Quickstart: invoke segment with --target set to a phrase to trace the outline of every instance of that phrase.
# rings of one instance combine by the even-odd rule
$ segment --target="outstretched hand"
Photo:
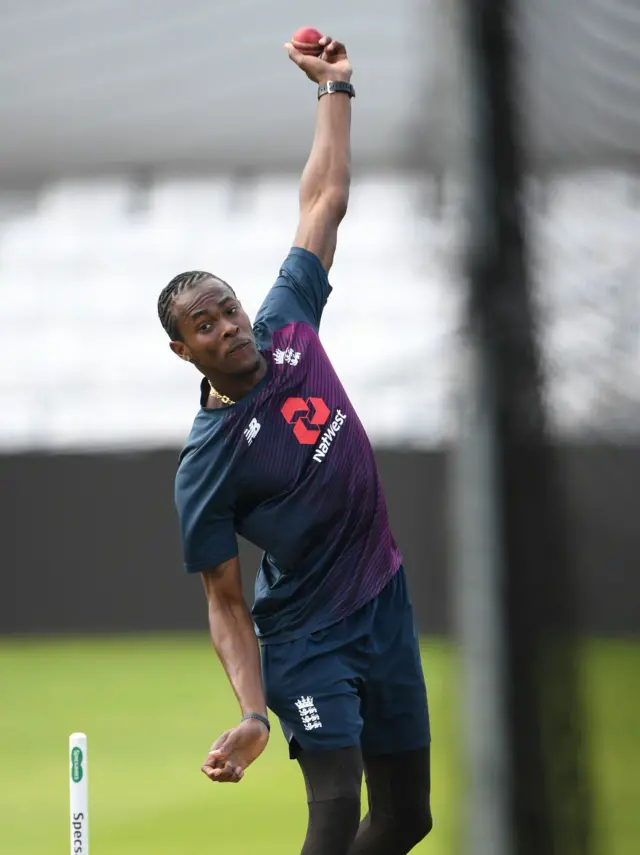
[[[215,782],[228,782],[237,783],[243,778],[245,769],[264,751],[269,739],[269,733],[264,724],[255,719],[247,719],[238,725],[222,734],[212,746],[201,769],[204,774]]]
[[[319,43],[323,49],[321,55],[314,55],[299,49],[296,42],[287,43],[285,47],[291,60],[304,71],[308,78],[319,85],[330,80],[350,82],[352,71],[345,46],[328,36],[324,36]]]

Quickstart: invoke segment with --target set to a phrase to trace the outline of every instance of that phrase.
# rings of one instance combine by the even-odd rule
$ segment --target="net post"
[[[467,53],[467,278],[468,282],[466,383],[464,421],[452,469],[452,493],[455,523],[454,560],[457,569],[456,606],[462,649],[469,780],[466,852],[472,855],[539,855],[543,852],[586,855],[590,851],[588,786],[586,780],[575,622],[576,595],[567,540],[566,507],[557,454],[548,434],[536,315],[530,288],[524,201],[525,172],[519,136],[519,86],[515,56],[516,0],[460,0]]]

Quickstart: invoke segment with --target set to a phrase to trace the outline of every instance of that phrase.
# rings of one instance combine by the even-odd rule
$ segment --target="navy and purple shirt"
[[[355,612],[380,592],[401,566],[401,555],[389,528],[387,509],[370,442],[317,336],[322,313],[331,289],[325,271],[318,258],[307,250],[293,247],[253,324],[257,344],[268,365],[264,379],[234,406],[207,410],[208,384],[202,381],[201,406],[180,459],[175,492],[187,572],[203,572],[238,554],[237,533],[264,551],[256,582],[252,617],[262,642],[285,641],[319,630]]]

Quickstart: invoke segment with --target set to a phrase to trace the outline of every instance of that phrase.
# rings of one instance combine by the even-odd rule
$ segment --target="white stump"
[[[74,733],[69,737],[69,768],[70,790],[70,827],[71,855],[89,855],[88,832],[87,741],[86,734]]]

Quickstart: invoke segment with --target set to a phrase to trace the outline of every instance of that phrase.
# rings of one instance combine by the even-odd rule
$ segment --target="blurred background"
[[[240,787],[212,789],[198,769],[211,741],[237,719],[235,704],[207,637],[205,604],[198,580],[184,577],[172,496],[177,457],[198,405],[198,378],[170,352],[155,311],[160,289],[182,269],[209,269],[231,283],[253,315],[288,251],[297,223],[297,185],[314,134],[315,89],[289,62],[281,45],[305,23],[346,41],[354,68],[353,194],[331,277],[334,289],[323,323],[323,342],[375,445],[394,530],[411,579],[433,720],[433,833],[417,850],[435,855],[524,853],[538,832],[522,830],[522,815],[541,787],[550,794],[529,828],[545,826],[549,845],[534,852],[630,855],[637,851],[640,675],[640,529],[637,508],[640,456],[640,5],[634,0],[479,2],[435,0],[292,2],[169,0],[42,0],[36,5],[0,0],[3,49],[0,61],[0,512],[2,539],[0,597],[0,854],[52,855],[68,848],[67,737],[76,730],[88,733],[92,846],[97,853],[297,853],[307,821],[303,787],[279,733]],[[545,464],[500,421],[515,393],[500,371],[526,342],[530,415]],[[258,561],[257,550],[242,543],[241,559],[249,598]],[[520,678],[540,702],[524,712],[509,694]],[[502,311],[484,298],[486,281],[502,284]],[[524,144],[507,172],[502,136]],[[483,316],[505,347],[490,359]],[[563,657],[548,647],[550,625],[563,628]],[[486,236],[506,225],[517,224],[515,243]],[[528,767],[521,747],[540,742],[540,757]],[[499,61],[506,43],[513,60],[506,73]]]

